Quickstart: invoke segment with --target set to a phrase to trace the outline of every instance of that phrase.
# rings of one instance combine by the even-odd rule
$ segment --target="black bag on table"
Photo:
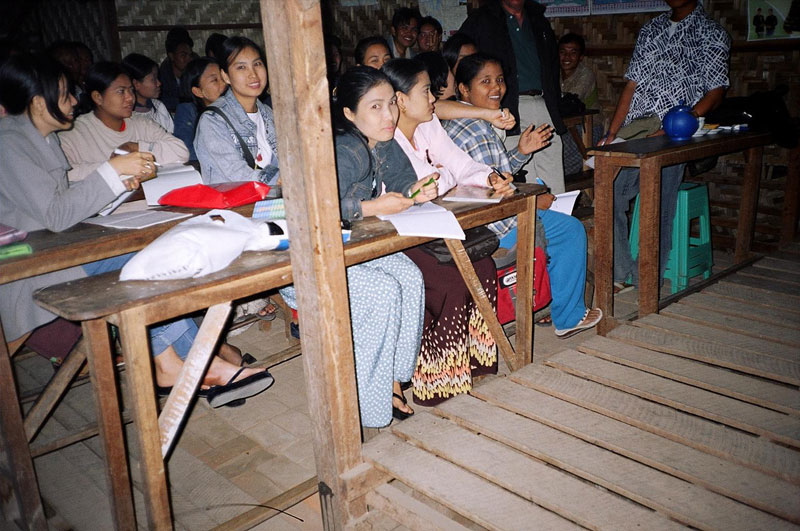
[[[466,238],[462,243],[471,261],[473,262],[492,255],[499,246],[499,240],[495,233],[485,226],[479,226],[464,231]],[[439,263],[445,264],[454,262],[451,254],[443,239],[437,239],[424,244],[421,247],[425,252],[435,257]]]

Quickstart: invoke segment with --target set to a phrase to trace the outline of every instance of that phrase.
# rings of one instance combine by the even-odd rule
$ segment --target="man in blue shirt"
[[[643,26],[638,36],[632,58],[625,76],[627,82],[620,97],[608,132],[600,142],[600,146],[614,139],[621,127],[636,119],[655,115],[661,120],[669,109],[683,102],[692,107],[693,114],[698,117],[705,115],[720,104],[729,85],[728,68],[730,37],[717,22],[709,18],[697,0],[666,0],[672,11],[660,15]],[[638,264],[632,258],[628,243],[628,226],[627,213],[631,201],[639,192],[639,169],[627,168],[619,172],[614,184],[614,278],[617,289],[629,279],[634,286],[638,285]],[[678,193],[685,164],[662,168],[660,219],[660,275],[663,275],[671,247],[672,229]],[[664,130],[660,129],[653,135],[664,135]]]
[[[517,127],[510,131],[506,143],[509,149],[515,147],[518,141],[517,135],[529,125],[551,124],[557,134],[553,135],[550,146],[538,152],[532,163],[533,168],[529,172],[528,180],[533,183],[537,177],[547,183],[554,194],[565,192],[561,136],[566,130],[558,110],[560,95],[559,75],[560,71],[557,40],[551,27],[544,15],[545,7],[532,0],[492,0],[482,7],[473,11],[459,30],[474,40],[480,51],[498,57],[503,63],[507,90],[502,105],[509,108],[517,120]]]

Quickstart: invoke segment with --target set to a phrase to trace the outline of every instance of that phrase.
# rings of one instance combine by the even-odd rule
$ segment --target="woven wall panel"
[[[36,3],[35,9],[30,11],[30,15],[23,25],[23,31],[34,35],[41,34],[43,46],[47,46],[58,40],[80,41],[86,44],[93,52],[96,59],[108,57],[110,49],[101,19],[99,0],[41,0]]]
[[[259,0],[253,0],[148,0],[116,0],[118,22],[119,26],[132,25],[178,25],[245,23],[257,23],[259,19]]]
[[[121,53],[123,57],[132,52],[140,53],[149,57],[160,63],[166,56],[165,43],[167,31],[139,31],[133,32],[125,31],[120,33],[120,41]],[[242,35],[249,38],[263,47],[263,35],[261,29],[241,29],[237,30],[191,30],[190,34],[194,42],[193,51],[200,56],[204,55],[205,43],[208,36],[215,31],[229,36]]]
[[[375,35],[388,36],[391,24],[391,19],[396,9],[403,7],[417,7],[417,2],[410,0],[400,0],[394,1],[380,0],[377,6],[351,7],[342,7],[337,0],[329,0],[326,4],[326,12],[331,19],[329,25],[335,35],[342,39],[344,49],[351,52],[360,38]],[[352,57],[346,58],[352,60]]]

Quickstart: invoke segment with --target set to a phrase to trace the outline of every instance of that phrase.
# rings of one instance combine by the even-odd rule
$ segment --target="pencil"
[[[434,183],[435,179],[432,177],[419,188],[408,197],[412,199],[417,196],[424,187]]]

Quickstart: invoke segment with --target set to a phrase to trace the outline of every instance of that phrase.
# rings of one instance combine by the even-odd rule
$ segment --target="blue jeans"
[[[586,310],[584,299],[586,268],[587,238],[583,224],[575,217],[550,210],[537,210],[547,239],[547,253],[549,257],[547,269],[549,275],[552,299],[551,308],[551,318],[555,329],[567,329],[576,326],[582,319]]]
[[[632,285],[638,286],[638,260],[633,260],[630,250],[629,241],[629,227],[627,214],[631,207],[631,202],[639,192],[639,168],[623,168],[619,173],[614,183],[614,280],[618,282],[624,282],[630,277]],[[661,181],[660,220],[659,271],[659,280],[663,277],[671,246],[673,221],[676,210],[677,198],[685,167],[685,163],[662,168]]]
[[[149,327],[151,353],[154,357],[165,351],[171,345],[180,359],[185,361],[197,332],[197,325],[190,319],[185,318],[172,321],[163,325]],[[86,264],[82,266],[88,276],[93,276],[121,269],[136,253],[129,253],[124,255],[109,258]]]

